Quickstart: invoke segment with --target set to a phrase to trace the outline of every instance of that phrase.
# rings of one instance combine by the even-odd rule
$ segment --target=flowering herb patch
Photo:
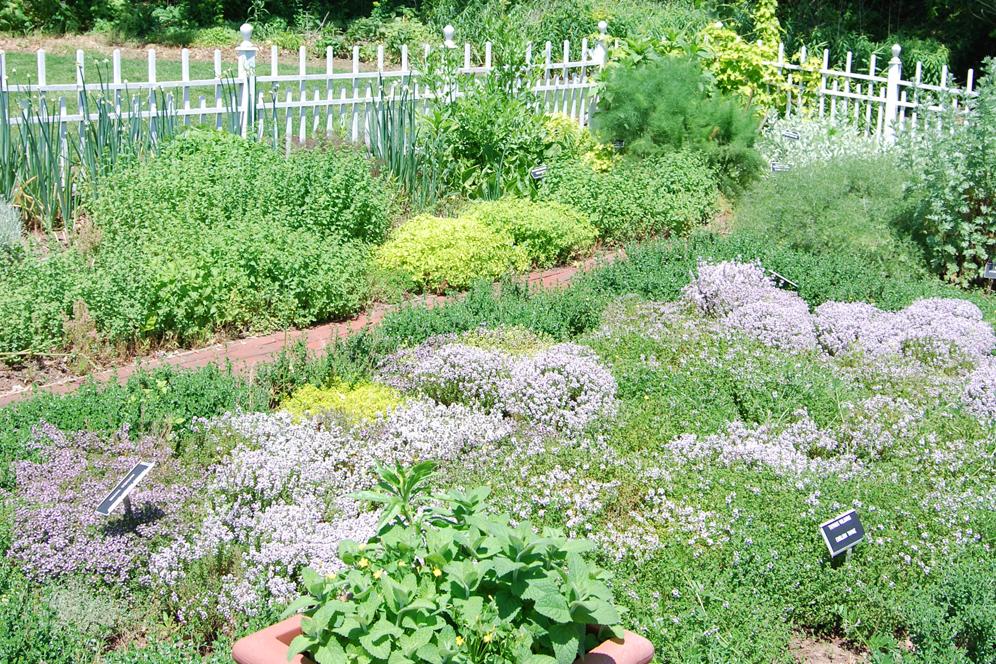
[[[656,302],[625,296],[607,306],[597,329],[564,344],[521,328],[478,328],[395,350],[351,388],[339,383],[299,390],[275,413],[234,412],[195,421],[196,437],[175,448],[171,439],[69,434],[42,425],[35,430],[36,460],[16,463],[17,489],[5,498],[13,513],[9,560],[38,580],[59,584],[71,576],[90,580],[98,596],[122,597],[199,643],[266,624],[303,589],[317,598],[377,573],[408,584],[385,545],[376,513],[354,495],[376,486],[379,464],[437,463],[431,487],[453,495],[469,486],[489,485],[491,501],[517,532],[526,521],[595,543],[585,557],[613,571],[612,598],[629,609],[625,624],[652,637],[664,661],[680,661],[693,651],[717,661],[778,662],[795,630],[842,634],[855,643],[875,644],[876,634],[904,634],[919,661],[985,661],[996,640],[992,515],[996,511],[994,334],[975,305],[953,299],[924,299],[892,312],[859,302],[827,302],[812,309],[795,292],[777,287],[759,263],[702,263],[675,301]],[[93,514],[94,505],[138,456],[156,461],[156,469],[133,494],[140,523],[119,532]],[[525,644],[517,627],[491,622],[482,598],[481,622],[453,625],[435,641],[475,643],[484,659],[518,653]],[[849,509],[859,510],[867,537],[844,568],[832,567],[817,526]],[[343,542],[371,540],[376,554],[364,555]]]

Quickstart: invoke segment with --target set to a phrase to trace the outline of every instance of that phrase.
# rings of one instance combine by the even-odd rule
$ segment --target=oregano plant
[[[302,578],[307,592],[287,608],[287,616],[303,610],[302,633],[291,643],[290,655],[304,653],[317,663],[401,664],[424,662],[436,664],[569,664],[606,638],[621,636],[620,617],[607,582],[609,574],[582,556],[594,546],[590,542],[569,539],[551,528],[538,533],[528,521],[513,527],[507,514],[492,513],[487,506],[488,487],[429,496],[429,485],[435,466],[429,461],[410,468],[380,468],[378,487],[357,497],[383,506],[378,534],[367,542],[343,541],[338,554],[347,569],[328,577],[307,569]]]

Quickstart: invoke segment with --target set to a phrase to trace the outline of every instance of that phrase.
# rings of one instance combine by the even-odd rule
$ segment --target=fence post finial
[[[894,44],[891,49],[892,55],[888,65],[884,127],[884,135],[885,143],[890,145],[895,142],[896,124],[898,116],[902,64],[900,58],[901,48],[900,44]]]
[[[236,49],[238,60],[238,83],[241,89],[240,102],[240,132],[242,137],[247,137],[255,107],[255,60],[257,48],[251,41],[253,26],[246,22],[240,28],[242,41]]]
[[[596,45],[592,52],[592,59],[593,63],[600,66],[606,64],[607,52],[606,46],[607,28],[607,23],[604,19],[598,22],[599,35],[598,40]]]
[[[453,39],[455,31],[454,27],[450,24],[448,24],[443,28],[444,42],[444,46],[447,48],[455,48],[456,44]]]

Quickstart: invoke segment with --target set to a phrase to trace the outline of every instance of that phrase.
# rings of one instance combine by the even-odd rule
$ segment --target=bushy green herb
[[[505,198],[497,201],[475,203],[460,211],[462,215],[478,220],[497,231],[510,234],[515,244],[525,250],[532,264],[539,267],[549,267],[583,255],[593,247],[598,232],[582,214],[570,206],[556,203],[533,202],[526,199]]]
[[[911,220],[912,230],[925,246],[931,267],[949,281],[965,286],[980,282],[983,267],[996,253],[996,108],[996,61],[988,60],[986,74],[979,83],[978,96],[968,102],[972,118],[971,122],[961,122],[952,117],[948,117],[945,131],[930,135],[913,148],[914,170],[918,172],[910,190],[918,203]]]
[[[907,176],[895,158],[888,155],[861,157],[841,157],[825,163],[813,163],[787,172],[773,173],[745,194],[738,207],[736,218],[737,228],[803,252],[817,254],[855,254],[868,259],[870,269],[885,275],[900,273],[923,273],[926,267],[912,241],[896,226],[906,207],[904,188]]]
[[[683,150],[659,155],[640,161],[627,161],[601,174],[580,162],[561,161],[551,164],[539,192],[539,198],[573,206],[586,214],[604,242],[615,243],[652,237],[684,234],[708,220],[715,208],[717,195],[713,172],[698,155]]]
[[[498,664],[525,662],[569,664],[608,635],[621,636],[620,618],[607,584],[608,574],[581,556],[595,547],[591,542],[567,539],[557,531],[536,532],[529,522],[510,527],[508,515],[489,514],[486,487],[441,495],[436,506],[426,506],[428,484],[435,464],[428,462],[410,468],[380,469],[378,490],[358,496],[382,506],[379,533],[367,543],[343,542],[338,553],[348,569],[340,575],[325,578],[311,571],[303,576],[308,593],[291,605],[286,615],[305,608],[301,634],[291,644],[290,653],[306,652],[319,663],[437,661]],[[600,633],[588,632],[588,625],[604,626]]]
[[[443,291],[449,288],[465,288],[478,279],[493,280],[509,270],[524,270],[528,265],[528,258],[523,250],[515,246],[512,236],[506,232],[497,231],[474,219],[421,216],[408,221],[397,229],[392,236],[377,252],[377,261],[383,268],[403,273],[415,286],[434,291]]]
[[[596,134],[605,142],[622,141],[627,152],[638,157],[685,149],[701,152],[714,170],[725,194],[736,194],[760,173],[761,157],[753,147],[757,133],[758,123],[752,112],[741,107],[739,101],[714,91],[694,60],[669,57],[637,65],[618,65],[607,70],[606,78],[592,122]]]

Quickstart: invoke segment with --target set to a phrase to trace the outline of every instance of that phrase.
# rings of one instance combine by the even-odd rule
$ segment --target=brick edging
[[[320,325],[303,330],[290,330],[225,342],[197,349],[182,351],[162,357],[144,357],[125,365],[99,371],[91,375],[73,377],[0,395],[0,408],[26,399],[40,392],[67,394],[76,390],[91,378],[101,384],[115,380],[121,383],[139,371],[165,367],[196,369],[212,364],[230,365],[235,373],[244,374],[260,363],[273,359],[286,349],[304,339],[309,351],[320,351],[337,338],[342,338],[379,323],[387,313],[420,300],[411,300],[399,305],[375,304],[351,320]],[[612,262],[625,255],[622,249],[590,258],[577,266],[567,266],[529,273],[526,282],[544,288],[553,288],[567,285],[578,272],[587,272],[601,264]],[[452,296],[427,295],[420,298],[421,303],[432,308],[453,300]]]

